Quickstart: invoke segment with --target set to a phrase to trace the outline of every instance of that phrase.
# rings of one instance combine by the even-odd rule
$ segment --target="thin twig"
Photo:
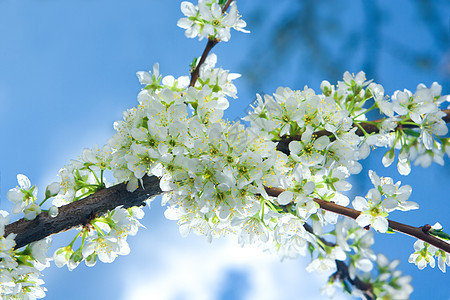
[[[335,259],[337,271],[329,277],[336,278],[342,281],[348,280],[353,286],[362,291],[366,297],[366,300],[374,300],[373,293],[372,284],[362,281],[356,274],[353,280],[349,275],[348,265],[344,261],[336,260]],[[335,248],[336,244],[330,242],[321,237],[314,233],[313,229],[307,222],[303,226],[306,231],[316,236],[316,238],[326,245]]]
[[[213,39],[215,40],[208,39],[207,45],[206,46],[203,52],[199,62],[197,65],[197,66],[191,74],[191,78],[189,86],[192,87],[194,87],[197,80],[199,76],[200,68],[203,64],[212,48],[218,43],[218,40]]]
[[[206,59],[209,53],[214,46],[219,43],[219,40],[215,39],[208,39],[207,45],[206,46],[198,63],[196,68],[191,72],[191,78],[189,86],[194,87],[196,82],[198,79],[201,66],[202,66]],[[222,9],[222,14],[224,14],[230,5],[233,0],[228,0]]]

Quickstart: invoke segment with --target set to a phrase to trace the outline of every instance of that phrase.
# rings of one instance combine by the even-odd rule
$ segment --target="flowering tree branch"
[[[129,253],[127,235],[136,235],[144,212],[138,206],[145,206],[145,200],[168,191],[162,201],[167,207],[166,218],[178,220],[181,234],[193,232],[212,238],[235,232],[241,245],[268,242],[283,257],[293,257],[310,252],[312,260],[306,270],[337,270],[330,278],[329,284],[339,279],[349,293],[351,284],[369,300],[383,296],[406,299],[412,291],[408,278],[401,275],[386,257],[372,252],[373,236],[370,227],[380,232],[387,232],[389,228],[418,238],[409,260],[423,269],[428,262],[434,267],[434,256],[439,257],[439,268],[445,272],[450,245],[439,239],[450,239],[438,226],[414,227],[386,219],[391,210],[414,210],[419,204],[407,200],[411,193],[411,186],[401,186],[390,178],[381,178],[371,169],[369,176],[374,185],[365,198],[357,196],[352,204],[355,209],[347,208],[348,199],[342,192],[352,188],[345,178],[361,171],[362,167],[358,161],[368,156],[372,145],[391,147],[382,160],[385,166],[394,162],[395,148],[400,148],[397,165],[400,175],[410,173],[410,158],[426,164],[432,159],[443,164],[444,149],[449,155],[450,140],[443,137],[448,133],[449,110],[440,111],[440,105],[449,100],[437,82],[428,87],[419,85],[415,94],[407,90],[395,92],[391,98],[385,97],[383,86],[366,80],[364,71],[352,76],[348,71],[336,86],[324,81],[321,85],[322,94],[317,94],[311,89],[297,91],[279,87],[274,95],[257,96],[257,107],[244,118],[251,125],[223,122],[223,112],[229,106],[228,97],[236,98],[237,90],[232,81],[241,75],[215,67],[216,56],[207,57],[217,42],[230,40],[230,29],[247,32],[233,0],[199,1],[197,6],[184,0],[180,5],[184,16],[177,23],[189,38],[207,38],[208,42],[199,60],[194,59],[189,85],[186,75],[176,80],[171,76],[160,77],[158,64],[154,65],[153,72],[138,72],[137,76],[144,87],[138,95],[139,105],[126,111],[123,120],[114,124],[115,133],[102,148],[84,149],[80,160],[74,160],[60,171],[61,181],[48,185],[45,191],[45,199],[38,201],[37,189],[24,174],[17,175],[19,186],[9,190],[6,197],[15,204],[12,213],[24,213],[24,218],[9,225],[9,213],[0,210],[0,291],[6,286],[9,295],[45,294],[37,281],[41,265],[48,265],[49,236],[75,227],[79,230],[70,244],[55,251],[53,259],[58,267],[67,265],[70,271],[83,261],[90,267],[98,260],[110,263],[118,256]],[[336,245],[327,241],[306,223],[311,218],[314,226],[336,225],[335,230],[327,232],[336,236]],[[376,121],[361,121],[367,112],[374,109],[390,118]],[[111,171],[119,184],[105,189],[105,171]],[[358,272],[371,272],[376,260],[379,277],[359,279]],[[41,206],[52,197],[53,207],[43,213]],[[35,283],[36,291],[20,283],[25,281]],[[363,106],[371,97],[375,101],[370,108]],[[19,268],[31,268],[25,276]],[[408,128],[420,126],[420,132]],[[348,217],[339,219],[336,213]]]
[[[215,45],[219,43],[220,42],[218,39],[214,39],[208,38],[208,41],[206,46],[198,63],[194,70],[191,73],[191,79],[189,84],[190,88],[194,86],[199,76],[201,67],[205,61],[209,53]],[[222,9],[222,14],[224,14],[230,5],[233,0],[228,0],[225,4]]]
[[[119,206],[123,206],[126,208],[133,206],[141,206],[146,199],[160,194],[159,181],[156,176],[145,176],[143,181],[145,189],[139,189],[133,193],[126,192],[126,184],[120,184],[97,192],[90,196],[75,202],[60,207],[58,216],[54,218],[48,216],[47,212],[42,212],[36,219],[32,220],[21,219],[5,227],[5,235],[12,233],[16,233],[16,248],[22,247],[28,244],[39,240],[56,233],[67,230],[74,227],[87,224],[93,216],[102,214]],[[389,226],[394,230],[415,237],[450,253],[450,244],[428,234],[429,226],[414,227],[394,221],[389,220]],[[315,198],[314,201],[319,204],[322,209],[340,214],[350,218],[355,219],[360,215],[359,211],[330,202]],[[270,196],[276,197],[285,190],[278,188],[265,188]],[[374,128],[368,123],[361,124],[367,132],[373,132]],[[442,110],[447,114],[444,118],[445,122],[450,122],[450,109]]]
[[[194,86],[199,76],[201,67],[205,61],[208,55],[211,50],[219,41],[215,39],[208,39],[207,45],[206,46],[198,63],[196,67],[191,73],[191,78],[189,86],[192,87]]]
[[[15,248],[17,249],[42,239],[48,236],[70,229],[74,227],[87,225],[92,219],[116,208],[122,206],[126,208],[145,205],[145,201],[151,197],[161,194],[159,186],[159,179],[154,176],[145,176],[143,179],[143,188],[139,188],[133,193],[128,192],[126,188],[126,183],[119,184],[99,191],[87,197],[63,206],[59,207],[57,217],[50,217],[47,212],[42,212],[34,220],[27,220],[23,218],[5,227],[5,237],[11,233],[17,234],[15,241],[16,243]]]
[[[428,243],[450,254],[450,243],[447,243],[440,239],[427,233],[432,228],[428,225],[421,226],[419,227],[415,227],[398,222],[390,220],[388,220],[389,226],[392,230],[406,234],[415,237]],[[356,219],[361,213],[360,211],[347,207],[342,206],[335,203],[323,200],[318,198],[312,199],[319,205],[321,209],[339,214],[348,217],[352,219]],[[284,190],[279,188],[266,188],[265,189],[268,194],[273,197],[276,197],[281,194]]]

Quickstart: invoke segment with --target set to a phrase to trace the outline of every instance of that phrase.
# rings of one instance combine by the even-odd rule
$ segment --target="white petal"
[[[407,174],[408,176],[411,171],[411,167],[410,164],[409,159],[405,159],[407,160],[399,160],[397,166],[398,172],[402,175],[406,176]]]
[[[378,175],[377,175],[375,171],[371,170],[369,170],[369,177],[372,183],[375,187],[379,187],[377,186],[381,185],[380,179]]]
[[[352,205],[356,210],[363,211],[367,210],[369,208],[368,203],[365,198],[358,196],[357,195],[353,201],[352,200]]]
[[[290,152],[292,152],[294,154],[298,154],[303,148],[299,141],[291,141],[289,144],[289,148]]]
[[[364,259],[358,259],[355,264],[358,269],[364,272],[368,272],[372,270],[373,266],[372,262],[368,259],[366,258],[362,258]]]
[[[292,201],[293,197],[293,193],[289,191],[284,191],[278,196],[277,200],[280,205],[286,205],[290,203]]]
[[[360,214],[355,221],[356,221],[359,226],[364,227],[371,224],[372,218],[370,215],[366,214]]]
[[[194,5],[191,3],[187,1],[183,1],[181,4],[181,10],[185,16],[195,16],[197,13],[197,11]]]
[[[386,209],[391,210],[395,209],[398,205],[398,204],[397,200],[392,197],[388,197],[383,201],[383,205],[385,208]]]
[[[20,174],[19,175],[18,173],[17,178],[20,188],[28,190],[31,186],[31,183],[27,176]]]
[[[382,233],[386,233],[388,228],[388,222],[386,218],[379,216],[377,218],[376,216],[372,225],[373,228],[378,231]]]
[[[394,194],[396,191],[396,186],[395,186],[392,184],[384,184],[382,187],[383,192],[388,195],[394,195]]]
[[[152,83],[152,77],[150,73],[149,72],[139,71],[135,73],[138,78],[139,82],[143,85],[148,85]]]
[[[322,150],[326,148],[330,142],[328,136],[322,136],[315,140],[314,144],[314,148],[318,150]]]

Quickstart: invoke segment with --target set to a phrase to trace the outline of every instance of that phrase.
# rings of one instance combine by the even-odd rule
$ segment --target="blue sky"
[[[6,198],[7,189],[16,186],[16,173],[25,174],[43,191],[47,184],[57,180],[58,169],[79,156],[83,148],[103,144],[113,133],[112,122],[122,119],[122,111],[135,105],[140,86],[135,75],[135,71],[150,70],[154,62],[159,62],[162,74],[178,76],[187,75],[189,63],[204,50],[205,41],[188,40],[175,24],[181,16],[179,1],[113,1],[99,0],[67,1],[19,1],[5,0],[0,3],[0,137],[3,146],[0,150],[0,208],[8,210],[12,207]],[[156,200],[150,211],[146,208],[145,228],[135,237],[130,237],[131,255],[117,259],[113,264],[98,263],[93,269],[82,266],[71,272],[54,267],[44,272],[48,299],[101,299],[296,299],[317,299],[324,278],[304,271],[308,259],[279,262],[278,258],[254,249],[242,249],[231,241],[220,240],[209,244],[201,237],[181,238],[175,223],[164,218],[162,210]],[[433,48],[433,32],[426,30],[408,1],[397,1],[382,9],[385,22],[381,30],[392,39],[419,51],[431,51],[444,68],[419,72],[388,53],[389,47],[376,58],[378,69],[376,81],[384,85],[387,93],[406,88],[413,90],[420,81],[428,85],[435,81],[444,82],[444,93],[449,93],[448,76],[448,49]],[[420,203],[421,209],[416,212],[393,214],[391,218],[417,226],[438,221],[446,228],[450,228],[448,216],[448,196],[443,188],[450,182],[449,159],[445,168],[434,165],[427,169],[415,168],[409,177],[401,177],[393,167],[382,168],[380,152],[365,162],[361,176],[355,180],[355,191],[363,195],[370,188],[366,173],[373,168],[379,175],[390,176],[414,187],[411,200]],[[407,262],[414,239],[397,234],[393,236],[376,234],[375,250],[384,252],[390,259],[401,258],[401,271],[413,276],[414,292],[411,299],[423,299],[432,296],[437,299],[450,299],[448,276],[435,269],[419,270]],[[250,49],[265,39],[270,29],[249,24],[252,35],[233,32],[230,42],[217,45],[213,52],[218,55],[218,66],[243,74],[246,57],[251,55]],[[290,58],[264,82],[264,92],[270,93],[280,86],[302,89],[305,84],[317,90],[321,80],[328,79],[318,68],[303,70],[300,83],[295,61],[300,58]],[[245,77],[237,81],[239,99],[232,100],[227,116],[232,120],[243,115],[256,94]],[[266,1],[266,8],[279,12],[277,17],[282,18],[283,7],[290,6],[290,1]],[[359,26],[365,21],[351,11],[358,8],[350,6],[344,16],[356,16],[343,23],[349,27]],[[252,1],[240,1],[238,6],[244,18],[256,10]],[[355,73],[362,69],[358,53],[354,53],[355,58],[349,61],[348,70]],[[62,243],[70,237],[54,238],[54,244]],[[449,16],[448,5],[438,14]],[[276,13],[266,16],[272,19]]]

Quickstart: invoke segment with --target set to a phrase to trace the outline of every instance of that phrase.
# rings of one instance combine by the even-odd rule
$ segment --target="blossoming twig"
[[[191,78],[189,86],[192,87],[194,86],[199,76],[200,72],[200,68],[205,61],[208,55],[211,50],[218,42],[218,40],[214,40],[208,39],[207,45],[206,46],[203,52],[199,62],[197,66],[191,74]]]
[[[374,299],[373,286],[369,283],[362,281],[359,277],[355,275],[353,279],[351,277],[348,269],[348,265],[343,261],[339,260],[335,260],[337,271],[333,274],[331,276],[343,281],[347,280],[349,282],[355,287],[364,293],[366,300],[370,300]],[[321,237],[316,235],[317,238],[324,244],[328,246],[334,247],[336,245],[326,240]],[[303,226],[307,232],[315,235],[313,229],[309,224],[305,223]]]
[[[392,230],[396,231],[415,237],[443,250],[448,253],[450,253],[450,244],[440,239],[428,234],[426,229],[428,226],[426,225],[418,227],[415,227],[398,222],[390,220],[388,220],[389,226]],[[313,199],[318,205],[319,203],[321,209],[339,214],[350,218],[355,219],[362,213],[357,210],[320,199],[315,198]],[[271,196],[276,197],[284,191],[283,189],[279,188],[265,188],[266,192]]]
[[[216,39],[208,39],[208,40],[207,44],[198,63],[197,67],[193,70],[191,74],[191,78],[189,86],[192,87],[194,86],[199,76],[200,72],[200,68],[205,61],[211,49],[220,41]],[[222,9],[222,14],[224,14],[230,5],[233,0],[228,0]]]

